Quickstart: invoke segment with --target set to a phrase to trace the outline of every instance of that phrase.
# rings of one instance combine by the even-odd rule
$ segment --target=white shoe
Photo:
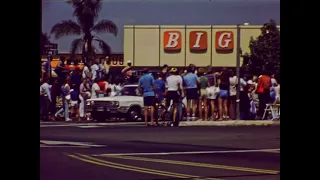
[[[69,118],[65,120],[68,122],[73,120]]]

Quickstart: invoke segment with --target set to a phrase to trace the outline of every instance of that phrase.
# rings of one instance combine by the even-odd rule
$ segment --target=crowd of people
[[[260,76],[241,74],[239,78],[234,74],[234,69],[228,68],[215,69],[210,66],[203,68],[197,68],[193,63],[184,69],[171,68],[167,65],[163,66],[159,73],[155,74],[151,74],[147,69],[143,70],[142,75],[138,77],[133,74],[133,68],[130,61],[127,62],[127,66],[118,74],[112,71],[108,57],[93,60],[88,63],[69,61],[66,67],[65,57],[60,57],[60,61],[53,72],[49,73],[48,62],[43,64],[42,73],[40,80],[40,101],[41,105],[40,114],[42,120],[54,120],[57,118],[63,117],[65,121],[78,120],[91,120],[90,116],[86,116],[85,108],[86,100],[90,98],[96,98],[108,96],[115,96],[121,89],[121,85],[138,83],[140,91],[144,98],[144,103],[145,109],[144,116],[147,121],[149,114],[151,117],[151,124],[155,124],[155,106],[156,102],[162,102],[165,98],[167,106],[172,103],[174,108],[173,113],[173,122],[177,122],[176,117],[181,116],[181,105],[183,97],[187,99],[186,108],[187,120],[236,120],[237,88],[240,90],[240,119],[261,119],[267,103],[280,103],[280,79],[269,72],[262,72]],[[52,79],[52,73],[57,75]],[[60,109],[55,105],[61,104]],[[69,117],[69,108],[71,112],[71,117]],[[179,112],[179,116],[175,115]]]
[[[50,74],[50,70],[47,65],[49,61],[43,63],[42,74],[40,80],[40,101],[41,105],[40,114],[42,120],[54,120],[61,117],[64,117],[65,121],[71,121],[72,119],[85,120],[91,120],[91,118],[86,115],[85,108],[86,100],[90,98],[94,98],[108,96],[114,96],[121,90],[120,82],[123,81],[119,75],[111,71],[109,57],[96,59],[88,63],[71,61],[65,62],[67,60],[63,57],[60,57],[60,61],[55,69]],[[57,109],[58,100],[60,100],[61,108]],[[57,76],[52,77],[53,72]],[[130,62],[127,66],[131,66]],[[72,118],[68,116],[71,114]]]
[[[173,124],[177,125],[177,117],[181,120],[181,99],[187,98],[186,109],[187,120],[215,120],[219,121],[232,119],[236,120],[237,88],[239,88],[240,96],[240,119],[247,120],[262,119],[267,103],[280,103],[280,79],[275,77],[275,75],[268,72],[262,72],[260,76],[252,76],[241,74],[239,78],[235,75],[234,70],[226,68],[218,69],[214,72],[211,66],[204,68],[197,68],[191,63],[186,69],[179,72],[177,68],[169,68],[167,64],[163,68],[162,72],[158,74],[156,81],[146,68],[143,72],[143,76],[139,80],[139,88],[144,97],[144,104],[145,108],[144,115],[146,126],[147,124],[148,109],[150,109],[151,121],[151,125],[156,125],[154,106],[155,102],[162,101],[165,96],[167,107],[172,101],[173,105]],[[180,112],[178,117],[175,113]]]

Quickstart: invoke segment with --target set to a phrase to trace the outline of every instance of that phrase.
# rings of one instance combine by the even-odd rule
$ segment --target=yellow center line
[[[188,162],[183,161],[167,160],[162,159],[146,158],[141,157],[123,156],[103,156],[105,157],[121,159],[132,160],[142,161],[149,162],[153,162],[170,164],[181,165],[199,167],[203,167],[207,168],[220,169],[230,170],[239,171],[250,172],[268,174],[278,174],[281,172],[279,171],[274,170],[270,170],[251,168],[242,167],[230,166],[223,165],[209,164],[202,163]]]
[[[119,169],[125,170],[138,172],[142,173],[158,175],[163,176],[178,178],[193,178],[194,180],[199,179],[197,178],[203,179],[202,177],[185,174],[175,173],[171,172],[167,172],[158,170],[143,168],[132,166],[116,163],[115,163],[108,161],[102,160],[85,155],[81,154],[77,154],[80,156],[69,154],[66,155],[70,157],[79,160],[93,164]],[[211,178],[203,178],[206,180],[221,180],[223,179]]]

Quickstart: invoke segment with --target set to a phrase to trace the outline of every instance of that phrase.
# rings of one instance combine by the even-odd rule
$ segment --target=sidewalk
[[[279,126],[280,125],[280,121],[266,120],[230,120],[226,121],[184,121],[180,122],[179,126],[268,126],[275,125]]]

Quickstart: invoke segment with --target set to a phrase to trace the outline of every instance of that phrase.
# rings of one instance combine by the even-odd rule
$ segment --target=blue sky
[[[117,25],[119,29],[119,33],[117,37],[107,34],[99,34],[98,36],[107,42],[111,47],[113,52],[123,52],[123,26],[126,25],[187,25],[225,25],[242,24],[248,22],[253,25],[262,24],[273,18],[280,26],[280,0],[194,0],[104,0],[99,19],[108,19],[114,21]],[[43,32],[49,33],[52,26],[57,23],[63,20],[73,19],[72,14],[73,10],[71,6],[66,3],[62,0],[43,0],[43,14],[42,23]],[[77,38],[77,36],[70,36],[56,40],[51,36],[51,41],[58,44],[59,48],[59,52],[68,52],[73,39]]]

